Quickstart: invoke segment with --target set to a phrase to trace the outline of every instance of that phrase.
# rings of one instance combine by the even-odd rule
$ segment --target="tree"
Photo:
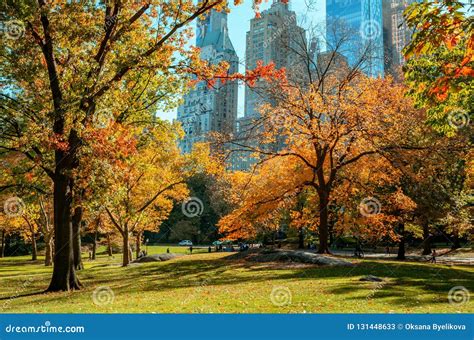
[[[178,94],[184,90],[187,81],[191,75],[212,80],[214,75],[227,76],[226,65],[209,66],[199,60],[199,49],[188,49],[185,44],[193,34],[189,24],[212,9],[227,10],[227,0],[184,1],[136,2],[109,1],[98,4],[94,1],[60,3],[43,1],[9,1],[0,6],[9,25],[19,26],[23,36],[10,35],[1,48],[3,77],[1,81],[2,114],[1,118],[2,140],[1,149],[5,152],[23,155],[30,163],[43,170],[53,183],[55,255],[53,273],[48,291],[63,291],[79,289],[81,285],[76,274],[73,246],[73,225],[79,226],[83,191],[79,184],[77,171],[85,162],[82,153],[84,147],[95,142],[89,132],[98,128],[93,124],[109,119],[121,121],[130,112],[155,109],[176,104]],[[257,71],[250,76],[259,77]],[[76,218],[72,224],[73,214]]]
[[[417,206],[414,212],[415,222],[421,226],[423,234],[423,255],[429,255],[431,252],[431,239],[433,226],[439,223],[449,215],[450,211],[460,211],[454,207],[459,206],[459,199],[465,189],[467,172],[466,169],[466,160],[468,156],[469,148],[467,139],[460,134],[454,138],[432,138],[432,143],[437,145],[432,152],[425,155],[422,160],[416,160],[412,162],[405,173],[400,177],[400,183],[405,194],[415,202]],[[457,230],[452,224],[452,231]]]
[[[405,56],[408,60],[405,70],[405,77],[410,88],[410,93],[415,100],[416,104],[427,109],[428,121],[435,129],[448,135],[453,135],[457,129],[469,126],[470,116],[474,109],[473,92],[471,84],[474,73],[474,21],[472,16],[465,6],[469,6],[461,1],[453,0],[415,2],[406,9],[405,16],[408,25],[414,32],[410,43],[404,50]]]
[[[7,236],[15,232],[20,229],[21,229],[21,220],[18,218],[13,218],[9,216],[3,211],[1,211],[0,214],[0,224],[1,242],[0,257],[4,257],[5,255],[5,241]]]
[[[279,166],[283,169],[277,171],[284,177],[274,183],[268,183],[272,188],[277,184],[282,186],[277,189],[279,196],[270,196],[264,201],[282,199],[285,193],[292,195],[303,188],[309,188],[317,194],[318,206],[316,213],[318,217],[319,253],[328,253],[329,219],[329,208],[334,199],[332,195],[346,168],[371,160],[370,155],[389,157],[391,150],[404,150],[412,153],[428,146],[421,139],[416,142],[409,138],[415,131],[414,126],[418,127],[422,113],[414,109],[412,102],[406,97],[404,87],[395,83],[390,79],[370,79],[356,70],[347,69],[336,73],[334,65],[337,55],[327,57],[329,61],[322,69],[309,58],[307,69],[316,71],[309,71],[301,80],[274,85],[272,93],[276,106],[266,105],[260,109],[261,117],[257,122],[260,133],[260,146],[233,141],[242,150],[248,150],[262,158],[254,171],[257,177],[255,183],[266,183],[264,177]],[[267,161],[271,166],[260,166]],[[271,193],[272,189],[265,191]]]
[[[183,200],[187,197],[188,191],[185,184],[189,177],[207,166],[212,167],[212,160],[205,160],[207,152],[204,147],[197,146],[194,153],[187,155],[181,155],[177,145],[180,129],[175,125],[162,122],[157,126],[148,128],[144,134],[132,136],[138,131],[116,129],[119,134],[129,134],[136,143],[136,150],[127,156],[123,155],[120,161],[114,154],[107,165],[108,173],[103,177],[107,179],[111,194],[104,204],[105,210],[113,225],[121,235],[123,240],[123,266],[127,266],[131,259],[129,255],[129,238],[132,233],[136,233],[139,244],[142,231],[156,229],[172,210],[174,201]]]

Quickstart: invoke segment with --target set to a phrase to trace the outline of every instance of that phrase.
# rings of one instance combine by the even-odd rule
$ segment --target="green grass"
[[[171,253],[182,254],[189,254],[189,246],[163,245],[155,246],[157,245],[151,245],[147,247],[143,245],[141,249],[147,251],[148,255],[159,254],[166,253],[168,247]],[[202,246],[193,246],[193,254],[200,253],[208,253],[208,247]],[[106,247],[102,246],[98,248],[98,254],[102,255],[106,255]],[[119,258],[122,255],[118,254]],[[135,257],[135,251],[134,254]]]
[[[0,313],[116,313],[120,312],[143,313],[293,313],[387,313],[392,312],[409,313],[474,313],[474,301],[458,305],[448,304],[448,291],[455,286],[463,286],[474,292],[474,268],[470,267],[438,265],[404,262],[363,260],[357,261],[354,267],[331,267],[295,266],[268,264],[254,264],[225,260],[226,253],[203,253],[183,256],[169,262],[139,264],[124,268],[120,267],[121,255],[110,258],[101,254],[96,261],[84,260],[85,268],[78,274],[84,286],[83,290],[66,293],[41,293],[48,285],[52,269],[42,266],[41,259],[33,263],[28,257],[17,257],[0,259]],[[92,294],[99,287],[108,287],[113,291],[114,299],[112,303],[99,305],[94,304]],[[275,305],[270,297],[273,289],[283,287],[284,294],[291,293],[291,302],[281,306]],[[384,285],[377,287],[374,283],[360,282],[360,277],[370,274],[385,278]],[[150,247],[149,254],[165,252],[167,247]],[[170,251],[184,253],[187,247],[170,247]]]

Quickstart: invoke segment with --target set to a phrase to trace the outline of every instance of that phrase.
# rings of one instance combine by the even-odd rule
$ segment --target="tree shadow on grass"
[[[380,298],[390,299],[390,303],[405,306],[444,302],[441,298],[435,301],[422,300],[410,301],[417,294],[432,294],[442,297],[454,286],[465,286],[469,291],[474,291],[474,274],[470,268],[427,265],[402,262],[374,261],[365,260],[352,267],[337,267],[317,266],[301,268],[274,266],[267,264],[219,259],[202,259],[182,258],[166,262],[148,263],[126,268],[116,267],[106,271],[100,265],[80,272],[81,283],[86,287],[77,294],[90,294],[96,287],[103,286],[111,287],[116,295],[134,292],[164,292],[176,289],[194,288],[205,285],[210,287],[251,283],[267,282],[271,285],[271,281],[318,280],[328,280],[324,292],[330,294],[347,295],[347,299],[366,299],[367,293],[374,289],[372,284],[358,281],[360,277],[370,274],[384,278],[387,282],[384,287],[376,292]],[[29,295],[22,295],[17,297],[41,295],[34,301],[38,303],[65,299],[65,294],[55,293],[55,295],[36,293]],[[26,305],[30,302],[26,300],[18,301],[17,305]],[[341,282],[332,280],[346,278]],[[359,291],[360,295],[353,293]]]
[[[37,291],[33,292],[23,293],[11,296],[4,297],[0,297],[0,301],[11,300],[13,300],[24,297],[36,296],[40,296],[45,294],[45,290],[41,290],[43,291]],[[1,310],[1,306],[0,304],[0,308]]]

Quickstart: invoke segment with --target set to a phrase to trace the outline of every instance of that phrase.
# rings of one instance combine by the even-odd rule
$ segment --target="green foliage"
[[[473,120],[472,113],[474,110],[474,85],[471,78],[467,77],[461,77],[451,82],[451,88],[446,94],[446,99],[441,101],[432,93],[432,89],[438,79],[443,76],[443,68],[446,63],[459,63],[462,59],[464,55],[463,46],[461,45],[452,50],[442,47],[438,48],[433,54],[410,58],[404,68],[406,82],[409,87],[409,95],[413,97],[416,105],[420,108],[426,108],[427,114],[427,123],[431,125],[435,130],[449,136],[453,136],[459,127],[464,127],[462,122],[458,122],[458,119],[466,119]]]
[[[474,111],[474,86],[472,81],[474,74],[474,19],[470,10],[466,8],[467,4],[462,1],[452,0],[442,0],[440,1],[429,1],[415,2],[406,9],[405,16],[408,25],[413,31],[411,42],[404,50],[404,55],[408,60],[404,70],[407,83],[411,89],[409,93],[414,99],[418,107],[424,107],[427,111],[428,123],[439,132],[452,137],[459,129],[468,127]]]

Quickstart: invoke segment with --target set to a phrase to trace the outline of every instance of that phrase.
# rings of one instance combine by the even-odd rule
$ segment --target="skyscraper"
[[[296,50],[301,42],[305,42],[305,30],[297,25],[296,13],[289,8],[289,1],[279,0],[274,0],[270,8],[262,12],[260,16],[252,19],[250,23],[250,29],[247,33],[246,38],[246,69],[253,69],[257,66],[257,61],[262,61],[264,65],[273,62],[278,69],[283,68],[287,68],[287,74],[291,76],[292,70],[296,67],[295,62],[295,54],[291,52]],[[257,89],[246,87],[245,94],[245,117],[250,117],[258,115],[257,109],[260,104],[269,101],[263,91],[258,91],[258,85]]]
[[[298,26],[295,12],[290,10],[289,1],[279,0],[273,0],[272,6],[250,21],[250,28],[246,36],[246,69],[255,69],[259,60],[265,64],[274,63],[277,69],[285,68],[289,77],[294,76],[299,64],[295,51],[301,48],[301,44],[306,44],[305,30]],[[238,119],[236,127],[237,137],[246,140],[242,144],[253,145],[258,142],[253,136],[259,133],[253,127],[254,120],[259,117],[258,108],[262,103],[273,103],[265,88],[266,83],[260,80],[255,87],[245,87],[245,108],[244,117]],[[231,167],[235,170],[248,170],[256,161],[249,152],[244,151],[233,154]]]
[[[202,82],[196,85],[194,89],[184,96],[184,103],[178,108],[177,119],[181,122],[186,135],[180,143],[180,147],[183,152],[189,153],[195,143],[206,141],[210,132],[218,132],[229,133],[233,131],[237,117],[238,93],[238,84],[234,81],[223,83],[217,82],[213,88],[209,88],[206,83]],[[201,49],[201,58],[212,64],[217,64],[223,61],[228,62],[230,66],[229,73],[234,73],[238,71],[238,57],[228,35],[227,18],[227,13],[212,10],[204,20],[198,21],[197,28],[196,46]]]
[[[375,76],[384,75],[384,59],[385,55],[384,46],[384,32],[383,9],[382,0],[326,0],[326,17],[327,28],[326,37],[328,50],[336,50],[347,58],[351,66],[358,64],[362,61],[361,66],[366,73],[371,76]]]
[[[405,46],[407,46],[410,41],[412,32],[409,28],[403,15],[406,8],[411,4],[421,0],[385,0],[383,6],[383,15],[386,28],[387,26],[385,43],[386,55],[386,70],[394,75],[400,66],[404,65],[405,61],[402,52]]]

